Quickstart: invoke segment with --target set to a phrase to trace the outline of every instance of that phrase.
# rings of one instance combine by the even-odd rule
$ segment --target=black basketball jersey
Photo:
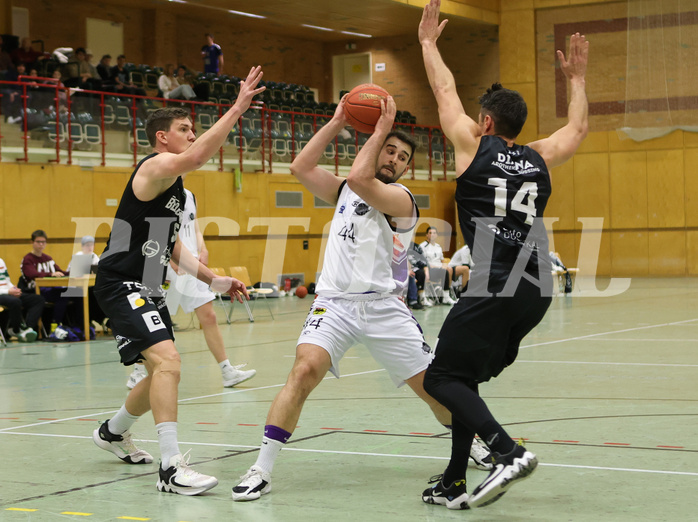
[[[166,191],[150,201],[141,201],[135,195],[133,189],[133,179],[143,163],[157,154],[152,154],[140,161],[126,186],[116,213],[111,233],[105,249],[100,259],[97,285],[101,278],[140,282],[151,292],[158,293],[160,285],[165,281],[166,272],[179,231],[185,202],[185,196],[182,178],[178,177]]]
[[[524,247],[531,250],[530,258],[525,271],[537,277],[540,251],[540,263],[548,263],[548,241],[542,221],[543,214],[551,191],[550,177],[545,162],[536,151],[526,146],[516,145],[508,147],[506,141],[498,136],[482,136],[478,150],[471,164],[457,180],[456,200],[460,225],[464,238],[471,251],[475,268],[481,263],[490,264],[491,268],[511,269]],[[535,218],[541,218],[536,222],[533,235],[531,231]],[[476,238],[480,245],[475,244]]]

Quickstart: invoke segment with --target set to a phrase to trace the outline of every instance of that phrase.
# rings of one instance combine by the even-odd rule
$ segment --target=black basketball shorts
[[[142,351],[160,342],[168,340],[174,341],[174,333],[170,315],[163,297],[143,297],[140,292],[143,287],[139,282],[127,281],[111,281],[96,285],[94,294],[99,304],[110,321],[111,328],[116,339],[121,362],[125,365],[130,365],[143,360]]]
[[[464,294],[451,310],[441,329],[435,349],[435,357],[427,371],[433,378],[448,377],[474,384],[487,381],[498,375],[517,358],[520,342],[543,318],[552,300],[550,297],[540,295],[540,288],[523,279],[512,297],[474,297]]]

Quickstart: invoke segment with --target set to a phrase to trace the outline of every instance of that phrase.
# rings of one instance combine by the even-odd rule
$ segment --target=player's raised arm
[[[241,81],[240,91],[233,107],[227,112],[207,131],[193,141],[192,145],[179,153],[171,154],[165,152],[143,164],[143,174],[154,179],[163,178],[174,178],[185,175],[189,172],[201,168],[220,148],[225,142],[226,138],[244,112],[248,109],[254,96],[264,91],[266,87],[257,87],[263,75],[260,65],[251,69],[245,80]],[[191,128],[187,129],[181,128],[181,133],[191,132]],[[153,146],[158,152],[158,142]]]
[[[343,180],[317,164],[323,155],[327,146],[332,142],[337,135],[347,124],[344,109],[346,94],[340,102],[331,120],[319,130],[315,134],[293,161],[290,168],[292,174],[313,194],[324,201],[333,204],[337,202],[339,188]]]
[[[561,50],[556,51],[561,69],[569,82],[571,95],[568,110],[568,123],[560,129],[547,138],[530,143],[529,146],[538,152],[543,158],[549,168],[562,164],[572,157],[588,132],[588,103],[585,90],[585,76],[588,59],[588,53],[589,43],[584,36],[577,33],[571,36],[569,53],[567,59]]]
[[[477,122],[467,115],[458,96],[454,76],[445,64],[437,46],[437,41],[448,21],[446,18],[439,24],[440,0],[431,0],[424,9],[418,32],[419,40],[422,47],[423,58],[428,78],[436,99],[438,107],[440,123],[447,138],[453,143],[456,156],[456,169],[459,174],[465,170],[476,153],[480,132]]]

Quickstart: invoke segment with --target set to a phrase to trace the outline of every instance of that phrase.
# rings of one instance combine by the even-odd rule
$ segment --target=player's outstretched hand
[[[234,106],[238,107],[243,114],[248,109],[254,96],[264,91],[266,87],[257,87],[263,76],[261,66],[257,66],[252,68],[245,79],[240,81],[240,90]]]
[[[387,134],[391,131],[396,115],[396,105],[392,96],[388,96],[385,100],[381,100],[381,115],[375,126],[375,130],[377,131],[381,130]]]
[[[346,118],[345,107],[346,101],[348,97],[348,93],[343,96],[338,105],[332,118],[336,120],[341,120],[344,126],[348,125],[348,122]]]
[[[444,19],[439,25],[440,6],[441,2],[440,0],[432,0],[426,5],[425,5],[418,31],[418,38],[420,43],[432,42],[436,42],[448,21],[448,19]]]
[[[232,299],[236,299],[240,302],[243,302],[243,297],[249,301],[249,295],[245,286],[242,282],[234,278],[225,276],[227,277],[215,277],[212,281],[210,285],[211,290],[218,293],[226,293],[230,295]]]
[[[565,58],[564,54],[561,50],[557,50],[557,56],[560,62],[560,67],[562,71],[569,80],[576,78],[584,79],[588,60],[588,55],[589,43],[584,35],[580,35],[578,32],[570,36],[570,47],[567,59]]]

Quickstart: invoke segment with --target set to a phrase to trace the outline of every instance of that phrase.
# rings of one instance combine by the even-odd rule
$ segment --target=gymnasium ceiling
[[[364,37],[345,34],[340,31],[365,34],[375,37],[385,37],[416,33],[425,0],[188,0],[114,0],[115,3],[137,6],[143,8],[163,6],[181,16],[204,19],[226,17],[237,30],[262,31],[274,34],[281,34],[328,42],[354,40]],[[474,13],[475,19],[483,9],[497,13],[499,1],[495,0],[444,0],[444,6],[451,5],[451,12],[457,11]],[[483,25],[480,20],[449,14],[449,30],[453,31],[455,27],[465,31]],[[229,12],[229,9],[267,17],[263,19],[256,19]],[[328,31],[305,27],[301,24],[333,29]],[[449,7],[443,7],[445,13]]]

